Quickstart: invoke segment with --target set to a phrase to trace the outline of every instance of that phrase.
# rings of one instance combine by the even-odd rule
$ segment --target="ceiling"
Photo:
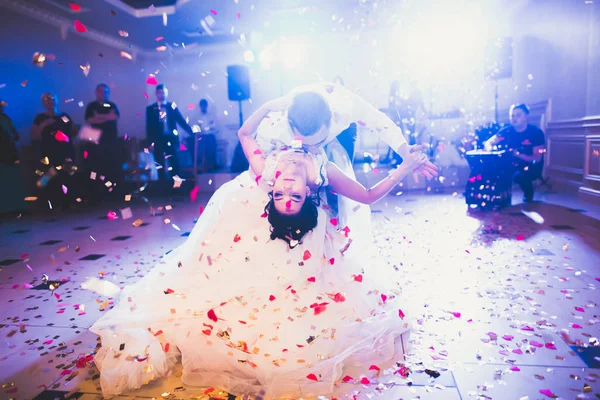
[[[247,38],[252,31],[259,29],[279,29],[285,34],[292,27],[287,23],[291,19],[295,20],[294,29],[314,31],[315,26],[326,29],[331,25],[335,29],[339,21],[339,16],[346,14],[345,23],[354,22],[354,27],[359,27],[360,21],[364,16],[364,7],[372,0],[287,0],[273,1],[247,0],[0,0],[0,5],[12,4],[13,8],[21,7],[24,14],[32,14],[24,10],[38,9],[41,15],[49,14],[70,24],[70,30],[74,32],[73,21],[80,21],[89,31],[112,38],[133,51],[152,52],[166,51],[226,43],[234,43]],[[332,21],[331,16],[338,14],[338,20]]]
[[[439,0],[223,0],[0,0],[0,5],[10,6],[26,15],[36,14],[39,21],[52,20],[55,25],[65,25],[72,33],[76,30],[73,23],[76,19],[89,30],[81,35],[133,52],[159,55],[171,52],[185,52],[193,48],[240,42],[249,39],[252,32],[257,31],[278,36],[285,35],[330,32],[356,33],[366,30],[380,28],[417,13],[416,6],[422,7],[431,1],[441,4]],[[514,0],[522,5],[526,0]],[[466,2],[479,0],[462,0]],[[500,0],[489,0],[493,3]]]

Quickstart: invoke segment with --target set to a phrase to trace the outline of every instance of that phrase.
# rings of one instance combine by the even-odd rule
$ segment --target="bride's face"
[[[272,192],[274,205],[275,209],[280,213],[286,215],[294,215],[299,213],[307,197],[311,193],[307,185],[306,173],[299,169],[291,169],[286,171],[284,169],[275,181]]]

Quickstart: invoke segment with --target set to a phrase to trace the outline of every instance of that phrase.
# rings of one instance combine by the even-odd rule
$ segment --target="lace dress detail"
[[[265,167],[261,176],[260,180],[270,187],[274,184],[276,177],[277,167],[282,157],[288,154],[301,151],[304,152],[304,150],[298,150],[290,148],[284,148],[282,149],[273,151],[267,155]],[[328,181],[326,172],[327,158],[325,153],[322,149],[319,153],[310,153],[314,166],[317,178],[313,183],[317,186],[328,186]]]

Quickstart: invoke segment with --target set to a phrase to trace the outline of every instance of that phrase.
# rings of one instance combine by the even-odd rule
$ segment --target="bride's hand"
[[[268,101],[266,104],[267,108],[271,111],[285,111],[292,103],[292,99],[293,99],[291,95],[287,95]]]
[[[423,152],[417,151],[419,152],[410,152],[404,156],[403,161],[401,165],[408,169],[408,170],[412,172],[417,170],[421,168],[425,164],[428,162],[428,158]]]

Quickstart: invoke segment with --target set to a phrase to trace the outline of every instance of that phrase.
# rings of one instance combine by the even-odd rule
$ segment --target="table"
[[[489,152],[481,150],[474,150],[466,153],[466,158],[469,164],[471,170],[464,194],[467,205],[476,205],[483,208],[499,208],[511,205],[512,187],[512,179],[514,170],[512,153],[504,151],[495,151]]]

